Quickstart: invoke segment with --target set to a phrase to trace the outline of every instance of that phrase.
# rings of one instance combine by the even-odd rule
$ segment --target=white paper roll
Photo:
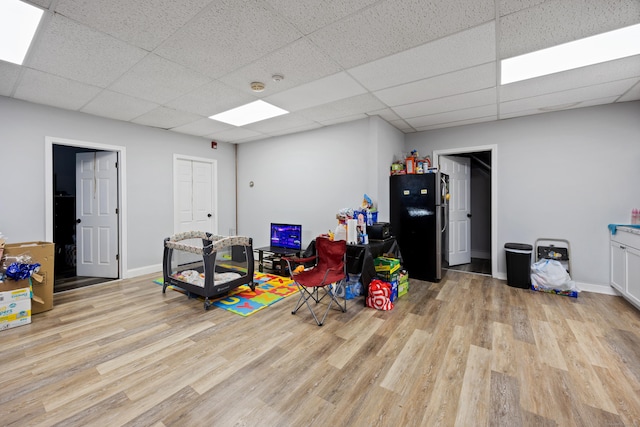
[[[358,243],[357,242],[358,233],[357,228],[357,220],[355,219],[348,219],[347,222],[347,243],[354,244]]]

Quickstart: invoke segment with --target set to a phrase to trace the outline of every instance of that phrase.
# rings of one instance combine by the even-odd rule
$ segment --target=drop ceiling
[[[405,133],[491,121],[585,106],[640,100],[640,55],[502,86],[499,82],[499,60],[588,36],[640,23],[640,1],[636,0],[270,0],[34,0],[29,3],[45,9],[44,18],[23,66],[0,61],[0,95],[224,142],[239,143],[303,131],[377,115]],[[212,115],[261,98],[291,113],[238,128],[208,119]],[[266,84],[264,92],[253,92],[249,85],[256,80]],[[274,81],[273,74],[285,76],[281,81]]]

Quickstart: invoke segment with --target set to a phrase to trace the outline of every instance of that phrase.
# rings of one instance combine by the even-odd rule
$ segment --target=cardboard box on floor
[[[31,299],[32,295],[29,283],[29,280],[23,280],[17,281],[9,280],[4,282],[0,282],[0,331],[20,326],[31,323]]]
[[[5,256],[18,256],[26,254],[30,255],[33,262],[41,264],[39,271],[32,275],[32,286],[33,294],[31,308],[31,314],[36,314],[53,309],[54,267],[55,245],[50,242],[34,241],[36,242],[28,242],[5,244],[4,253]]]

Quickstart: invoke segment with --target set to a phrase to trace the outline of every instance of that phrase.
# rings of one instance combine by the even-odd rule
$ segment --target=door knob
[[[472,214],[468,213],[467,212],[467,217],[470,218],[472,217]]]
[[[81,219],[78,218],[76,221],[76,223],[79,223],[77,224],[81,223]]]
[[[210,214],[206,215],[210,218],[211,216],[212,218],[212,214],[208,213]]]

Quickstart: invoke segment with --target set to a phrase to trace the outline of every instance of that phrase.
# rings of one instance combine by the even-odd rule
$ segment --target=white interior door
[[[77,259],[76,267],[78,276],[113,278],[118,278],[118,195],[117,152],[102,152],[76,153],[76,233]]]
[[[202,231],[217,233],[215,213],[216,215],[214,191],[215,165],[210,161],[202,161],[186,158],[175,158],[174,183],[175,192],[174,201],[175,205],[174,209],[176,221],[175,232]]]
[[[439,158],[440,170],[449,176],[449,189],[450,193],[449,208],[449,223],[448,234],[449,238],[448,251],[444,257],[450,266],[470,263],[471,259],[470,200],[470,159],[465,157],[447,156],[442,156]]]

